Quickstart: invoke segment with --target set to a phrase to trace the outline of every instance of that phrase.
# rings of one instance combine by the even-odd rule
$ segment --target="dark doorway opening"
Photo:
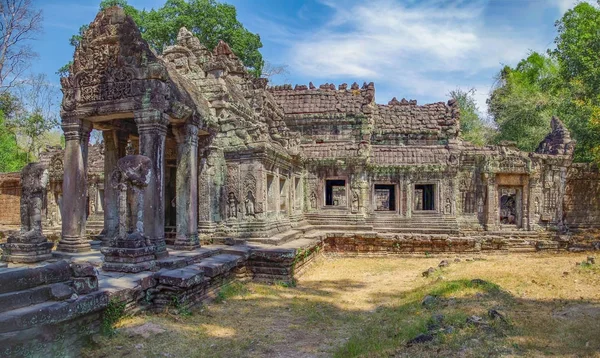
[[[415,185],[415,210],[435,210],[435,192],[433,184],[427,184],[423,185]]]
[[[325,206],[346,206],[346,197],[345,188],[346,184],[345,180],[326,180],[326,186],[325,190],[326,194]]]
[[[395,185],[379,184],[375,184],[375,211],[396,211],[395,203],[396,205],[396,200]]]

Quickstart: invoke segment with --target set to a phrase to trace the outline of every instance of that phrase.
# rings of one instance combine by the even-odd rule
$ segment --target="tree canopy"
[[[497,83],[488,100],[488,110],[498,129],[495,141],[510,140],[515,141],[520,149],[533,151],[549,130],[550,119],[554,115],[559,116],[571,132],[572,136],[577,142],[574,156],[576,161],[600,161],[600,62],[597,57],[600,52],[600,9],[588,3],[582,2],[566,12],[560,20],[556,22],[557,34],[555,41],[556,47],[545,54],[533,52],[514,67],[506,66],[497,74]]]
[[[489,141],[489,137],[491,128],[487,126],[484,120],[481,116],[474,97],[475,93],[475,89],[471,89],[467,91],[458,88],[449,92],[448,96],[456,100],[460,109],[460,128],[462,138],[467,141],[479,146],[485,145]]]
[[[237,12],[233,5],[220,3],[214,0],[168,0],[161,8],[148,10],[139,10],[128,4],[126,0],[103,0],[100,4],[100,10],[112,6],[119,6],[123,8],[125,13],[131,16],[139,28],[143,38],[157,53],[161,53],[168,46],[175,44],[180,27],[185,27],[198,37],[201,43],[210,49],[214,49],[220,40],[228,43],[232,50],[242,61],[251,73],[257,77],[261,75],[264,64],[263,58],[259,50],[262,46],[260,36],[247,30],[237,18]],[[70,41],[71,45],[77,46],[88,25],[80,27],[79,33],[73,36]],[[68,69],[68,65],[58,70],[58,74],[65,74]]]

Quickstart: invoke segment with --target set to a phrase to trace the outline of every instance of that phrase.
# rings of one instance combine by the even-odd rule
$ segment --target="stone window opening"
[[[326,180],[325,187],[325,206],[346,206],[346,181],[342,179],[335,179],[331,180]]]
[[[280,206],[280,212],[285,213],[287,210],[287,182],[286,178],[280,178],[279,183]]]
[[[415,186],[414,195],[414,203],[415,211],[431,211],[435,210],[435,184],[420,184]]]
[[[267,210],[268,212],[272,212],[276,211],[276,207],[274,183],[274,175],[268,174],[267,175]]]
[[[302,204],[301,200],[302,200],[301,178],[299,177],[295,177],[294,180],[294,209],[299,210],[301,210]]]
[[[396,212],[396,186],[392,184],[375,184],[374,189],[375,211],[389,211]]]

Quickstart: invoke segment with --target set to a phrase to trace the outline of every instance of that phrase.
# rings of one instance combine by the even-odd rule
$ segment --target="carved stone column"
[[[496,175],[492,173],[487,174],[487,184],[486,182],[487,190],[486,215],[486,230],[491,231],[498,230],[499,213],[498,211],[499,209],[498,196],[496,184]]]
[[[72,253],[90,251],[90,244],[86,237],[85,229],[86,225],[87,186],[88,143],[92,126],[89,121],[78,119],[63,120],[62,127],[65,139],[64,169],[62,211],[62,235],[57,247],[57,251]]]
[[[156,255],[159,259],[168,256],[165,240],[164,229],[165,212],[164,207],[164,163],[165,141],[169,120],[165,114],[156,110],[144,110],[133,113],[138,128],[139,136],[139,153],[150,158],[153,168],[149,183],[144,189],[144,209],[143,213],[144,223],[144,235],[150,239],[152,244],[156,246]]]
[[[117,235],[119,226],[119,215],[118,190],[111,185],[110,180],[111,173],[116,169],[117,161],[126,155],[127,138],[128,134],[122,131],[116,130],[109,130],[103,132],[104,145],[105,149],[104,160],[104,201],[103,205],[104,213],[104,227],[102,235],[103,246],[107,246],[109,240]]]
[[[174,133],[178,144],[176,184],[176,238],[174,246],[178,249],[192,250],[199,247],[198,228],[198,126],[189,123],[174,129]]]
[[[152,164],[149,158],[139,155],[122,157],[117,163],[117,169],[111,175],[111,184],[118,192],[118,206],[119,210],[118,221],[118,234],[110,239],[108,247],[102,247],[101,252],[105,255],[103,267],[104,271],[138,272],[154,269],[156,265],[155,258],[155,247],[144,234],[144,193],[143,188],[151,182]],[[132,213],[128,214],[127,203],[127,191],[128,187],[132,189],[134,201],[132,205]],[[136,226],[131,233],[127,232],[127,215],[133,215],[136,219]]]

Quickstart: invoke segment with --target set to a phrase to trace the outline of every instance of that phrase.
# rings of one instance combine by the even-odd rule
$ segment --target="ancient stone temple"
[[[436,236],[477,239],[467,244],[476,247],[494,235],[545,237],[574,228],[582,230],[595,226],[595,215],[581,215],[581,206],[590,213],[599,212],[598,204],[577,191],[575,176],[584,176],[595,189],[598,173],[592,166],[571,165],[574,142],[558,118],[552,118],[552,131],[533,154],[519,151],[510,142],[499,146],[477,147],[460,139],[460,110],[453,100],[419,106],[415,100],[393,99],[386,105],[375,103],[375,84],[284,86],[269,87],[266,80],[251,77],[226,43],[221,42],[211,52],[183,27],[175,43],[158,56],[149,49],[132,20],[116,7],[99,13],[77,48],[69,76],[62,79],[63,101],[61,114],[66,143],[65,151],[49,151],[44,157],[52,178],[45,210],[47,226],[62,225],[57,251],[71,253],[90,251],[90,225],[106,247],[119,233],[119,190],[109,182],[119,160],[129,154],[142,154],[152,162],[151,178],[144,188],[143,233],[155,248],[156,259],[168,255],[167,247],[190,250],[200,247],[200,242],[221,242],[226,239],[283,243],[282,237],[306,227],[346,234],[365,232],[380,239],[412,239],[411,250],[419,248],[414,239],[430,240]],[[102,130],[103,146],[87,146],[91,129]],[[131,186],[127,191],[127,209],[131,212],[135,194]],[[127,220],[127,232],[134,231],[134,220]],[[576,194],[579,205],[571,205]]]
[[[321,251],[375,254],[497,251],[576,250],[600,248],[596,229],[600,228],[600,171],[593,164],[572,164],[574,142],[559,118],[551,118],[552,130],[533,153],[521,152],[511,143],[480,147],[461,140],[459,107],[455,101],[419,105],[415,100],[393,99],[384,105],[376,102],[374,84],[269,86],[266,79],[252,77],[225,42],[207,50],[191,32],[182,27],[175,42],[158,57],[142,38],[135,24],[118,6],[101,11],[83,35],[68,76],[61,79],[63,97],[61,114],[66,148],[47,148],[37,164],[31,164],[20,174],[0,174],[0,225],[20,225],[3,246],[3,259],[13,262],[37,262],[52,257],[57,261],[30,268],[0,267],[0,355],[42,355],[48,348],[75,347],[79,337],[96,332],[102,312],[112,300],[117,299],[129,309],[165,310],[174,304],[186,308],[210,298],[224,283],[241,278],[273,282],[295,280]],[[103,143],[89,145],[91,130],[102,131]],[[57,231],[56,251],[46,238]],[[16,215],[10,207],[21,207],[21,216]],[[68,337],[57,344],[55,337]]]

